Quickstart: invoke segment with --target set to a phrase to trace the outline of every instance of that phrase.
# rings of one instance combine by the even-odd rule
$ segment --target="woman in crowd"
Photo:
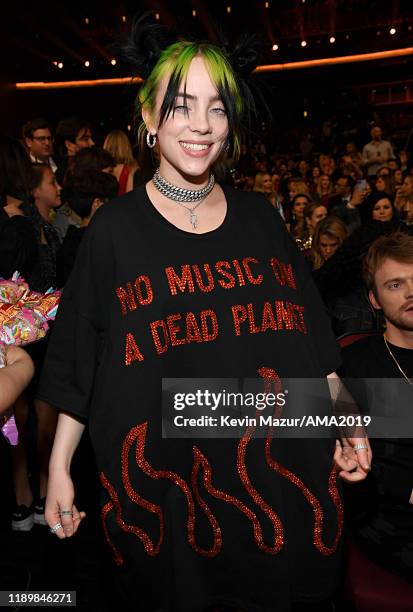
[[[365,198],[359,208],[361,224],[322,267],[314,271],[313,276],[323,298],[330,308],[333,322],[333,327],[337,336],[351,332],[374,330],[380,328],[380,322],[371,307],[366,292],[362,275],[361,261],[372,243],[380,236],[389,234],[399,229],[405,229],[399,218],[391,198],[380,192],[374,192]]]
[[[127,135],[121,130],[112,130],[107,136],[102,147],[109,152],[114,159],[116,164],[113,171],[119,183],[119,196],[133,189],[133,176],[139,166],[134,158],[130,141]]]
[[[290,212],[289,220],[287,224],[287,227],[294,238],[304,234],[306,229],[304,217],[304,211],[306,206],[312,202],[310,196],[304,193],[297,193],[292,200],[292,206]]]
[[[333,185],[330,176],[326,174],[322,174],[318,179],[316,193],[315,197],[319,204],[321,204],[327,207],[329,199],[333,193]]]
[[[141,145],[156,149],[161,163],[151,182],[125,195],[121,206],[109,203],[97,211],[80,248],[75,268],[66,287],[49,346],[40,395],[61,410],[51,460],[46,515],[52,532],[61,539],[72,536],[85,516],[75,508],[70,462],[88,419],[102,486],[102,516],[106,537],[115,557],[123,609],[201,611],[217,606],[259,611],[315,608],[319,612],[330,607],[325,601],[335,587],[339,567],[340,499],[333,462],[334,448],[341,475],[350,480],[364,479],[371,458],[366,439],[349,439],[349,445],[359,444],[348,461],[334,439],[265,441],[241,432],[241,439],[208,437],[188,432],[192,439],[162,438],[161,403],[161,377],[264,377],[270,383],[288,375],[326,377],[339,364],[339,356],[306,264],[293,245],[277,212],[262,196],[223,187],[214,181],[215,165],[239,154],[240,128],[247,98],[244,85],[219,46],[182,40],[158,51],[155,66],[148,64],[147,45],[154,49],[154,32],[137,23],[129,47],[140,71],[149,70],[138,97],[138,112],[144,118],[139,130]],[[272,303],[277,299],[302,303],[307,333],[291,328],[276,334],[269,317],[267,333],[254,333],[242,322],[244,309]],[[272,260],[276,276],[267,266]]]
[[[258,172],[255,176],[253,191],[259,193],[265,194],[267,196],[273,194],[271,174],[263,172]]]
[[[27,434],[29,407],[25,398],[21,397],[16,403],[15,413],[19,434],[19,445],[11,449],[16,503],[12,518],[12,530],[17,531],[30,531],[34,523],[45,526],[44,510],[48,475],[48,465],[55,431],[57,415],[56,410],[40,399],[34,399],[36,418],[36,446],[39,481],[38,490],[34,495],[29,478]],[[50,212],[60,205],[60,188],[50,167],[45,164],[32,164],[30,178],[30,188],[33,201],[21,205],[32,225],[37,244],[37,252],[33,269],[27,280],[32,290],[43,292],[56,285],[56,257],[60,244],[58,236],[50,221]],[[31,398],[37,385],[47,344],[46,339],[26,347],[35,364],[35,373],[28,397]]]
[[[393,187],[392,177],[389,175],[380,175],[382,176],[378,176],[375,182],[375,187],[376,191],[381,192],[383,192],[389,196],[393,196],[394,192]]]
[[[343,222],[338,218],[334,216],[330,216],[321,220],[315,229],[311,247],[311,257],[313,265],[313,269],[318,269],[329,259],[330,259],[348,236],[347,230]]]
[[[58,184],[54,174],[47,164],[33,164],[31,172],[31,192],[34,204],[24,204],[24,211],[30,219],[34,227],[37,243],[38,254],[34,268],[28,280],[33,290],[43,292],[56,287],[56,257],[60,242],[59,235],[50,221],[50,213],[61,205],[61,188]]]
[[[313,235],[318,223],[327,216],[328,212],[326,207],[313,202],[309,202],[305,207],[303,214],[303,223],[301,231],[295,233],[295,240],[300,250],[304,252],[305,256],[309,255],[311,247]]]

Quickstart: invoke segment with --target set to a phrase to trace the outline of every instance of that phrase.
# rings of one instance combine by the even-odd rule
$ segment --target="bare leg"
[[[28,478],[29,474],[27,459],[26,432],[29,408],[27,400],[23,394],[15,401],[14,412],[16,423],[19,434],[19,442],[17,446],[11,447],[11,452],[13,475],[15,495],[17,505],[23,505],[30,507],[33,501],[33,496]]]
[[[42,498],[46,496],[47,488],[49,461],[53,444],[56,428],[58,414],[57,410],[42,400],[34,400],[37,418],[37,450],[39,474],[39,497]]]

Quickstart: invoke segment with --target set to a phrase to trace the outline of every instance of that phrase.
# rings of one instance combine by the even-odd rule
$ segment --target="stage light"
[[[376,34],[378,36],[382,35],[381,34],[381,31],[377,31]]]
[[[86,25],[89,25],[89,19],[87,16],[84,20],[84,21]]]
[[[277,44],[273,44],[272,49],[273,51],[277,51],[279,47]]]
[[[57,66],[58,62],[57,61],[53,61],[53,65]]]
[[[127,19],[127,18],[124,14],[122,17],[122,22],[125,23],[126,23]]]
[[[111,65],[115,66],[117,63],[116,59],[112,58],[114,59],[111,59]]]
[[[91,66],[90,65],[90,61],[88,60],[87,60],[84,62],[84,66],[87,67]]]
[[[329,40],[329,41],[331,44],[335,43],[336,40],[334,36],[331,36]]]
[[[192,11],[192,16],[195,17],[197,16],[197,13],[195,9],[193,10]]]
[[[410,24],[407,29],[409,30],[407,31],[411,31],[413,28],[412,24],[411,26]]]
[[[307,46],[307,42],[304,40],[302,40],[301,43],[301,45],[303,48]]]
[[[63,69],[64,65],[63,62],[59,62],[57,65],[57,66],[59,69]]]
[[[127,131],[131,131],[131,126],[129,123],[127,126]]]
[[[156,20],[159,20],[160,18],[160,14],[157,12],[155,15]]]
[[[229,4],[226,8],[228,14],[232,13],[231,12],[231,7]]]
[[[306,110],[304,110],[303,114],[304,118],[307,118],[308,116],[308,111]]]
[[[396,33],[396,28],[392,27],[389,31],[390,35],[395,35]]]
[[[269,7],[269,2],[265,2],[265,8],[268,9]]]
[[[346,40],[349,40],[350,39],[350,35],[348,33],[345,37]]]

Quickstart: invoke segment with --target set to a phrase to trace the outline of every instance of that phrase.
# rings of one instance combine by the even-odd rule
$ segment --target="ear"
[[[378,302],[372,290],[370,290],[368,295],[369,299],[370,302],[374,309],[379,310],[381,310],[381,306]]]
[[[142,107],[142,112],[141,110],[142,118],[143,120],[149,133],[153,134],[152,135],[156,134],[156,129],[154,129],[153,123],[150,111],[147,107]]]
[[[69,140],[65,140],[65,144],[68,154],[70,154],[72,155],[76,153],[77,149],[76,144],[72,142]]]

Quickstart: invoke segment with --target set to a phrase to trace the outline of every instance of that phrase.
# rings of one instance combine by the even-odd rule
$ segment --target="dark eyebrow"
[[[178,94],[177,92],[176,98],[181,97],[185,99],[185,98],[189,100],[196,100],[198,99],[197,96],[189,94],[185,94],[184,92],[179,92]],[[222,102],[222,100],[220,96],[214,96],[209,99],[210,102]]]

